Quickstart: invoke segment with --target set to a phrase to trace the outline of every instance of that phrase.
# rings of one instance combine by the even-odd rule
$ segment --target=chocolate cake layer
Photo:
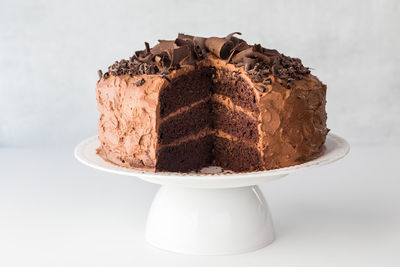
[[[251,111],[255,113],[259,112],[256,101],[256,98],[254,94],[253,89],[244,79],[235,73],[221,68],[221,69],[214,70],[213,79],[213,92],[219,94],[224,95],[229,97],[234,104],[242,107]]]
[[[259,152],[255,146],[251,146],[247,144],[241,142],[237,142],[224,138],[218,137],[214,137],[214,145],[213,154],[214,158],[213,165],[220,166],[223,168],[228,169],[233,171],[242,172],[258,170],[262,170],[261,157]]]
[[[224,105],[215,101],[211,101],[212,112],[213,120],[212,118],[214,129],[219,130],[234,136],[238,138],[247,140],[252,142],[257,143],[259,139],[259,135],[257,127],[257,121],[251,118],[244,113],[232,110],[228,108]]]
[[[213,159],[213,149],[214,137],[210,135],[206,135],[208,136],[182,143],[176,146],[164,146],[157,152],[157,156],[158,160],[157,162],[156,169],[160,171],[179,171],[184,172],[188,171],[197,170],[210,165]]]
[[[182,107],[187,106],[193,103],[210,97],[212,84],[211,77],[212,73],[210,68],[199,68],[178,77],[172,80],[170,84],[163,89],[160,93],[159,99],[160,105],[160,117],[162,118],[175,111]]]
[[[167,144],[175,140],[200,131],[203,129],[208,127],[211,128],[212,124],[212,116],[211,107],[209,101],[207,101],[198,104],[192,107],[188,110],[184,112],[178,114],[162,122],[158,129],[159,139],[159,144]]]

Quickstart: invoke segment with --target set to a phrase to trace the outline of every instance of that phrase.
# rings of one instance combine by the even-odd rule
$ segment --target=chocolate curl
[[[171,62],[170,57],[168,53],[164,51],[159,54],[155,56],[155,60],[156,64],[159,69],[168,68],[171,64]]]
[[[263,49],[261,45],[259,44],[254,44],[253,47],[253,51],[261,53],[263,53]]]
[[[247,71],[253,68],[256,62],[256,59],[255,58],[245,57],[244,56],[243,61],[244,67],[246,72]]]
[[[236,44],[235,46],[231,51],[230,55],[227,60],[227,61],[229,64],[233,56],[236,52],[240,52],[249,48],[249,46],[245,41],[241,41],[241,42]]]
[[[248,42],[243,41],[239,43],[235,46],[234,50],[240,52],[249,48],[250,46],[246,43]]]
[[[174,52],[174,49],[179,48],[175,43],[175,41],[171,40],[159,40],[159,44],[155,45],[152,49],[151,47],[150,53],[154,58],[157,65],[160,69],[163,68],[167,68],[171,66],[172,64],[172,60]]]
[[[225,40],[232,41],[233,37],[232,39],[233,35],[237,34],[240,35],[242,34],[239,32],[234,32],[230,34],[229,34],[224,38],[227,39]]]
[[[177,48],[177,46],[173,40],[159,40],[159,44],[156,45],[150,50],[152,54],[156,55],[162,53],[162,52],[171,51],[175,48]]]
[[[252,58],[256,58],[267,63],[270,63],[270,58],[266,55],[263,54],[259,52],[254,51],[253,47],[251,47],[247,49],[240,52],[233,57],[232,62],[232,63],[236,63],[243,62],[243,59],[246,57]]]
[[[194,46],[194,50],[196,54],[197,58],[202,59],[206,54],[207,53],[205,44],[206,38],[202,37],[195,37],[193,38]]]
[[[188,39],[184,39],[178,38],[175,40],[175,44],[178,46],[187,46],[192,47],[194,46],[193,41],[194,40]]]
[[[229,55],[229,54],[233,47],[233,42],[229,41],[224,38],[212,37],[205,39],[205,45],[209,51],[211,51],[213,54],[222,59],[226,59]]]
[[[181,39],[189,39],[193,40],[194,36],[190,35],[187,35],[183,33],[178,33],[178,38]]]
[[[145,42],[145,46],[147,54],[148,53],[150,53],[150,46],[148,42]]]
[[[263,48],[263,54],[270,56],[280,56],[280,53],[276,50],[275,49],[271,49]]]
[[[146,55],[145,57],[141,57],[138,59],[142,62],[146,63],[150,63],[153,58],[153,55],[151,54]]]
[[[141,62],[146,63],[150,63],[151,59],[152,61],[153,55],[151,53],[147,53],[145,50],[139,50],[141,51],[136,51],[135,54],[137,58],[138,61]]]
[[[179,47],[173,50],[171,64],[171,66],[178,66],[180,62],[184,60],[186,58],[190,57],[191,52],[189,48],[189,46],[181,46],[183,47]]]

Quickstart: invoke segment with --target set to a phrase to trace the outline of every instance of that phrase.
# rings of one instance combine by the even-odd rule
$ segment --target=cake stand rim
[[[277,169],[262,171],[242,173],[207,174],[187,173],[165,172],[156,172],[131,169],[115,165],[104,160],[96,154],[96,149],[99,144],[98,136],[93,136],[86,139],[81,142],[75,147],[74,154],[76,159],[85,165],[99,170],[121,175],[134,176],[146,181],[163,185],[180,185],[194,187],[209,187],[213,188],[218,187],[233,187],[248,186],[277,179],[292,173],[325,165],[332,163],[346,156],[350,150],[350,145],[345,139],[330,132],[327,136],[325,144],[325,150],[321,155],[314,159],[301,164]],[[213,183],[217,184],[213,187]]]

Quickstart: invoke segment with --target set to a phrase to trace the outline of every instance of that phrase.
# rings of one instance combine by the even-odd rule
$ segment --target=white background
[[[136,1],[1,1],[0,6],[0,266],[298,266],[399,266],[400,232],[399,184],[400,119],[400,2],[395,0],[377,1]],[[130,178],[101,173],[80,165],[72,156],[73,147],[84,138],[95,134],[98,116],[94,92],[98,69],[106,69],[113,61],[129,57],[136,50],[144,48],[144,40],[154,45],[158,39],[173,39],[180,32],[203,36],[223,36],[234,31],[240,31],[245,39],[302,59],[328,87],[328,125],[332,132],[345,137],[352,145],[352,153],[342,161],[327,167],[293,175],[262,187],[272,209],[278,238],[270,247],[253,253],[226,257],[187,257],[158,251],[143,244],[143,231],[147,210],[158,187]]]
[[[243,32],[242,37],[252,43],[260,43],[267,47],[276,48],[288,55],[300,57],[305,65],[314,68],[313,73],[328,85],[328,125],[335,132],[347,137],[351,143],[376,144],[393,141],[400,144],[400,34],[400,2],[395,0],[379,1],[228,1],[105,1],[2,1],[0,17],[0,144],[5,146],[48,145],[63,143],[73,144],[83,138],[96,132],[97,114],[94,90],[98,69],[105,69],[116,60],[130,57],[136,50],[144,48],[144,40],[154,45],[158,39],[174,39],[179,32],[208,36],[213,35],[222,36],[234,31]]]

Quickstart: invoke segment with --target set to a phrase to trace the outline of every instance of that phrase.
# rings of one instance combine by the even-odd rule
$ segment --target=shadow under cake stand
[[[161,186],[154,199],[148,216],[146,228],[146,240],[154,246],[165,250],[188,254],[216,255],[221,254],[236,254],[252,251],[266,246],[274,240],[274,231],[270,211],[264,196],[257,184],[271,181],[285,176],[291,173],[324,165],[331,163],[342,158],[349,152],[350,146],[343,138],[333,134],[328,134],[323,154],[315,159],[299,165],[266,171],[243,173],[235,173],[228,171],[223,171],[218,167],[208,167],[201,170],[202,174],[190,173],[185,174],[170,172],[165,173],[134,170],[117,166],[105,161],[95,153],[100,144],[96,135],[81,142],[75,149],[75,157],[84,164],[96,169],[122,175],[133,176]]]

